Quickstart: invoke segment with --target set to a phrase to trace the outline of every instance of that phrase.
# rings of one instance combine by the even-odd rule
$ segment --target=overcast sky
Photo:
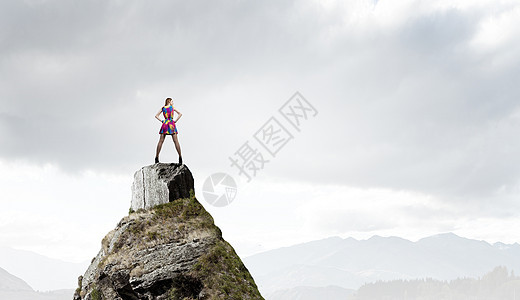
[[[0,244],[29,250],[68,261],[89,261],[99,250],[101,238],[128,212],[133,172],[153,162],[160,124],[154,117],[168,96],[183,115],[177,124],[184,162],[194,174],[197,198],[208,209],[228,240],[242,256],[264,250],[335,235],[365,238],[375,234],[400,236],[412,240],[447,231],[471,238],[510,243],[520,242],[519,198],[520,194],[520,84],[520,3],[514,0],[428,1],[315,1],[103,1],[13,0],[0,3],[0,206]],[[208,175],[220,171],[239,178],[238,171],[229,166],[229,157],[261,127],[298,90],[319,112],[306,121],[292,139],[245,188],[241,184],[235,202],[218,209],[205,202],[200,187]],[[178,161],[170,138],[164,143],[161,161]]]

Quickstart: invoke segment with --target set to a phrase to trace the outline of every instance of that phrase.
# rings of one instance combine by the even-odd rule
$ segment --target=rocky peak
[[[102,241],[101,249],[83,276],[79,277],[79,285],[74,296],[74,300],[122,299],[120,300],[150,299],[263,299],[252,277],[230,244],[225,241],[219,228],[215,226],[213,218],[196,199],[193,187],[193,178],[187,166],[176,164],[157,164],[144,167],[135,173],[132,188],[132,200],[130,213],[119,222],[114,230],[108,233]]]
[[[168,164],[164,163],[159,163],[143,167],[135,173],[132,188],[131,210],[136,211],[139,209],[148,209],[157,205],[171,202],[179,198],[186,198],[190,196],[190,190],[194,190],[194,182],[192,174],[186,165],[172,163]]]

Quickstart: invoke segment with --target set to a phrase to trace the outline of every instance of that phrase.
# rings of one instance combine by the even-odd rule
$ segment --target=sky
[[[520,3],[514,0],[430,1],[319,0],[271,1],[108,1],[10,0],[0,3],[0,206],[0,245],[28,250],[70,262],[87,262],[99,251],[101,239],[129,212],[133,172],[153,162],[160,124],[154,117],[169,96],[182,115],[177,125],[183,160],[194,176],[196,195],[241,257],[261,251],[332,236],[367,238],[373,235],[398,236],[412,240],[450,231],[465,237],[493,242],[520,243],[520,168],[520,141],[519,69],[520,55]],[[248,183],[228,161],[246,141],[255,146],[254,134],[272,117],[284,121],[278,110],[298,91],[318,112],[304,121],[298,131],[284,123],[294,136]],[[201,186],[209,175],[220,172],[233,176],[239,183],[236,199],[226,207],[214,207],[204,200]],[[160,161],[177,162],[177,156],[171,139],[165,140]]]

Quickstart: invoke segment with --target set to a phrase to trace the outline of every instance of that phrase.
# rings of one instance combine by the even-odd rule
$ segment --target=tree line
[[[470,278],[460,278],[449,281],[442,281],[429,278],[424,279],[406,280],[378,281],[374,283],[368,283],[359,288],[355,294],[347,299],[352,300],[459,300],[520,300],[520,277],[515,276],[514,271],[509,272],[506,267],[500,266],[478,279]]]

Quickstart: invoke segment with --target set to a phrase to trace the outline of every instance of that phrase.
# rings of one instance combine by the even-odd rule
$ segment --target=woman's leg
[[[174,140],[175,147],[178,153],[179,157],[181,157],[181,149],[180,145],[178,141],[177,134],[173,134],[172,136],[173,142]]]
[[[159,141],[157,145],[156,154],[156,158],[158,158],[164,141],[165,139],[165,134],[161,134],[160,137]]]

